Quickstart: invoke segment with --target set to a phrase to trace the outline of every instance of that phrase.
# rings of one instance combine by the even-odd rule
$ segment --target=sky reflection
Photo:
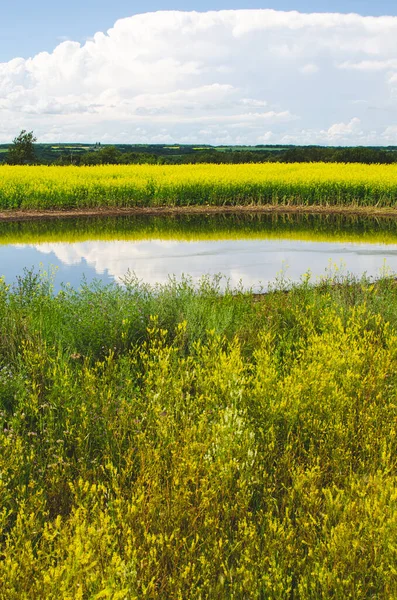
[[[289,240],[240,240],[185,242],[152,240],[148,241],[90,241],[71,243],[16,244],[0,247],[0,275],[5,275],[6,281],[11,282],[27,268],[50,270],[51,265],[57,267],[56,288],[63,282],[78,287],[83,277],[90,281],[98,277],[106,283],[120,281],[128,271],[134,272],[139,279],[152,284],[165,282],[172,275],[179,279],[185,273],[197,281],[202,275],[223,273],[233,286],[241,281],[244,287],[257,289],[273,281],[282,270],[290,280],[297,281],[310,269],[313,279],[324,275],[331,262],[339,266],[343,265],[346,271],[359,276],[365,273],[371,276],[378,276],[385,264],[392,270],[397,272],[397,245],[357,243],[340,243],[308,242]]]

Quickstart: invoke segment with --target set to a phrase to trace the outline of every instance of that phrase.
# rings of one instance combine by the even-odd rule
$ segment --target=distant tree
[[[7,161],[9,164],[18,165],[28,164],[35,161],[34,144],[37,140],[32,131],[30,133],[23,129],[18,136],[13,141],[13,145],[8,148]]]
[[[116,164],[122,162],[121,157],[122,159],[122,153],[114,146],[106,146],[97,152],[100,158],[102,164]]]
[[[101,164],[101,160],[100,153],[97,151],[93,151],[89,152],[85,152],[81,157],[80,162],[81,165],[92,165]]]

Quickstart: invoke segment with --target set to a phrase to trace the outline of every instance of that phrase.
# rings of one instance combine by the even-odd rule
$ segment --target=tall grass
[[[154,165],[115,165],[84,167],[32,167],[0,166],[0,209],[20,208],[25,209],[56,209],[98,207],[111,207],[213,205],[324,205],[343,206],[347,205],[395,207],[397,195],[397,165],[364,165],[358,164],[300,163],[295,164],[197,165],[164,166]]]
[[[10,599],[33,598],[107,599],[160,598],[228,598],[245,599],[392,598],[397,595],[396,554],[397,516],[397,403],[397,308],[395,283],[393,279],[349,281],[331,277],[313,289],[307,280],[286,294],[281,288],[261,298],[238,290],[219,291],[219,281],[203,280],[197,290],[186,280],[151,289],[130,278],[124,287],[93,285],[53,294],[49,278],[29,271],[12,286],[0,282],[0,486],[1,526],[0,597]]]

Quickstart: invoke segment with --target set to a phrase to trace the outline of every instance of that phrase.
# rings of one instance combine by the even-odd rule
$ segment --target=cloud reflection
[[[257,289],[259,284],[266,285],[274,280],[283,270],[291,281],[297,281],[310,269],[313,279],[324,275],[332,262],[338,265],[344,264],[346,272],[358,275],[378,275],[386,260],[390,268],[397,271],[397,245],[342,243],[320,243],[284,240],[180,242],[153,240],[149,241],[89,241],[78,243],[47,243],[31,245],[20,244],[12,246],[26,253],[26,264],[32,264],[28,254],[46,255],[50,263],[60,263],[59,279],[65,282],[70,280],[70,272],[78,268],[80,275],[87,266],[95,272],[97,276],[118,281],[129,271],[134,272],[138,278],[150,284],[164,283],[173,275],[178,279],[185,273],[197,280],[203,275],[222,273],[234,287],[241,281],[246,288],[252,287]],[[62,272],[62,266],[67,267],[69,279],[64,278],[68,275]]]

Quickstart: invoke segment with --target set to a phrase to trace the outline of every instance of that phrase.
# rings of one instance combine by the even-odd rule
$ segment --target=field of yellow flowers
[[[266,164],[226,165],[132,165],[79,167],[33,166],[0,166],[0,209],[64,209],[68,208],[213,205],[325,205],[342,206],[349,205],[390,207],[395,206],[397,198],[397,165],[380,165],[307,163],[293,164],[270,163]]]
[[[251,294],[228,290],[221,295],[218,280],[204,280],[197,289],[187,280],[153,288],[139,284],[132,276],[123,287],[82,284],[78,291],[67,287],[54,295],[48,276],[28,271],[11,286],[0,280],[0,598],[8,599],[215,599],[359,599],[397,597],[397,370],[397,316],[396,285],[393,279],[353,281],[330,277],[314,288],[306,281],[287,292],[277,289],[260,299]]]

